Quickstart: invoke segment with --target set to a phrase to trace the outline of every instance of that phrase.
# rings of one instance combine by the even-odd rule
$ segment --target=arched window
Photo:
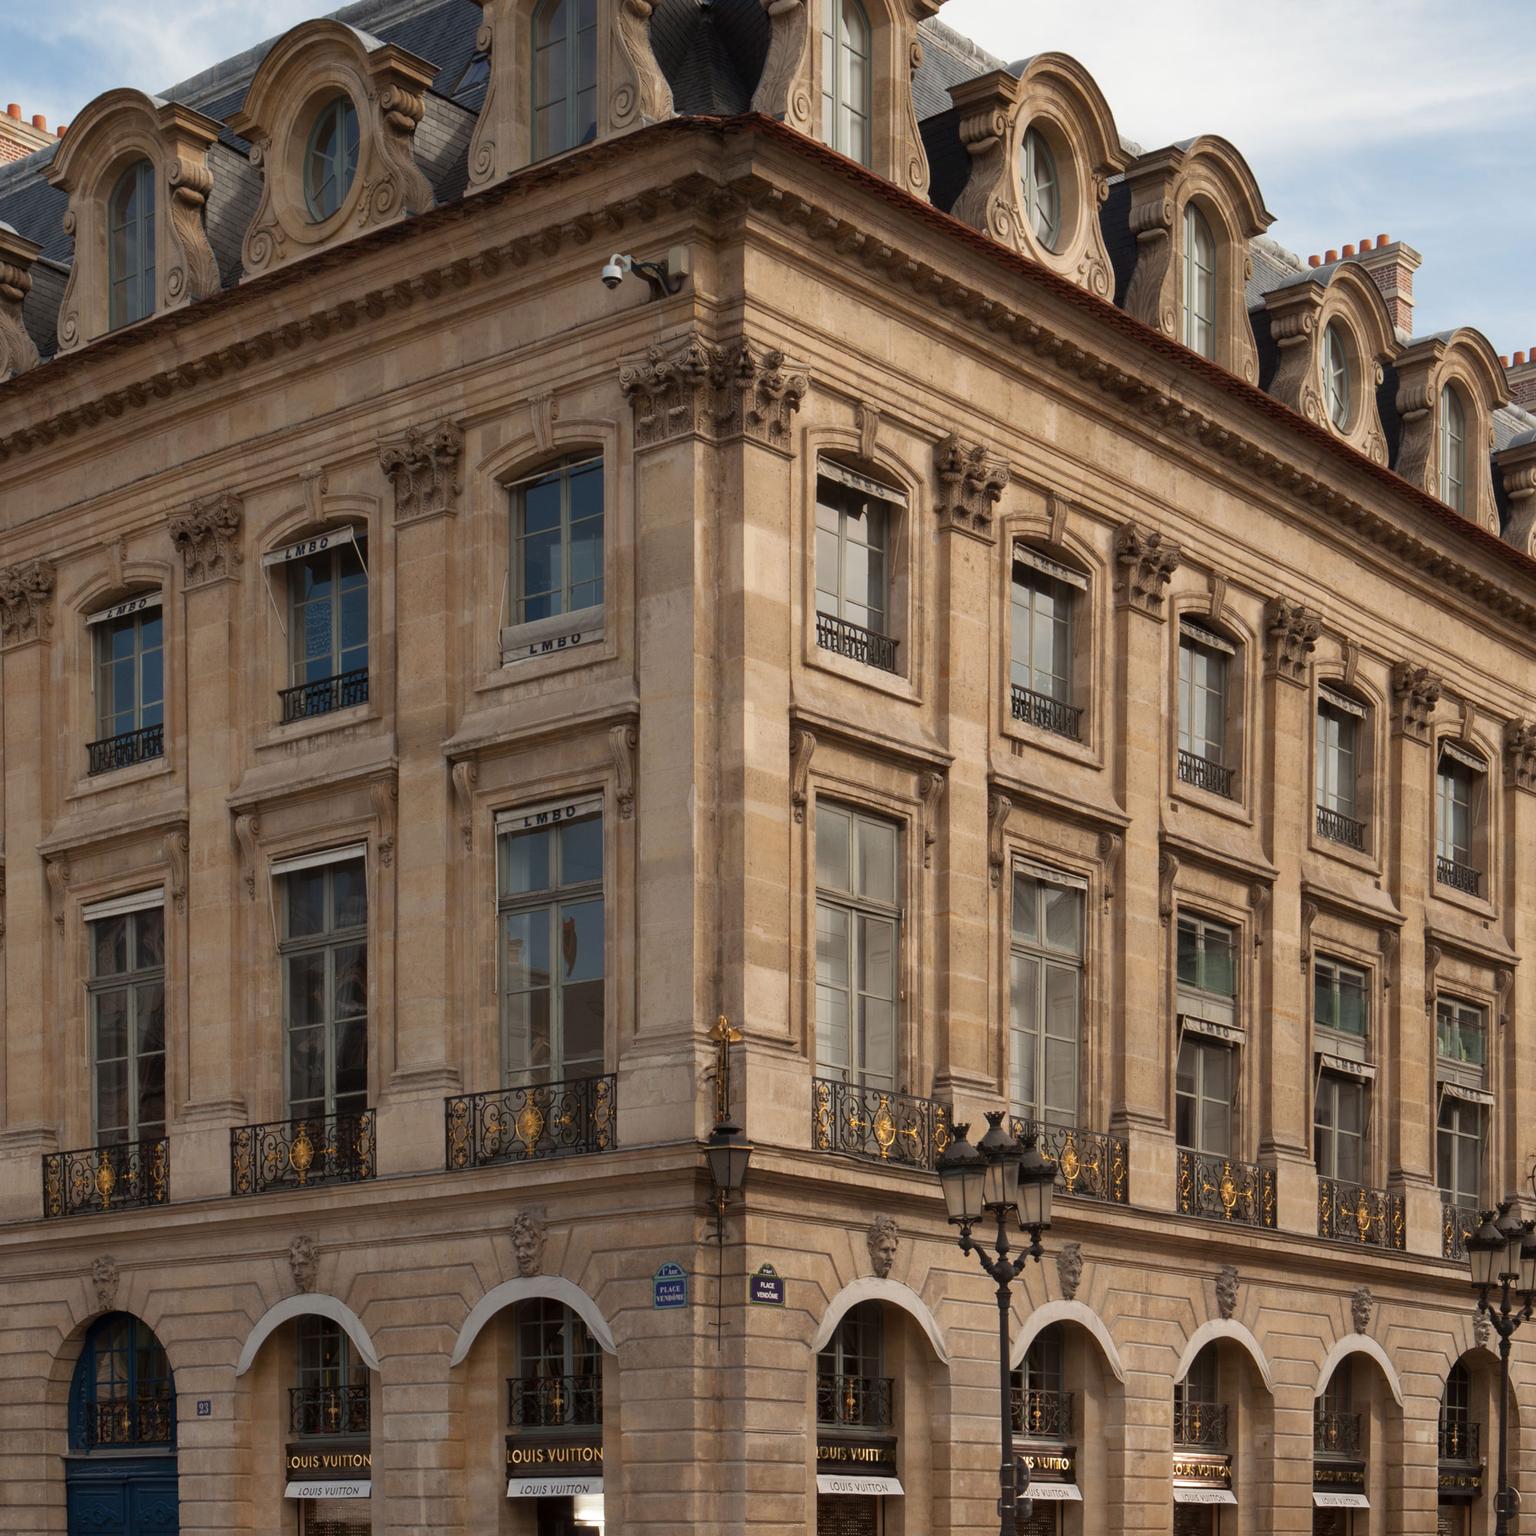
[[[1459,1360],[1449,1371],[1440,1407],[1439,1422],[1439,1458],[1443,1461],[1476,1461],[1480,1453],[1480,1426],[1472,1419],[1472,1386],[1469,1372]]]
[[[153,166],[149,160],[138,160],[122,173],[112,191],[109,204],[109,328],[116,328],[148,317],[155,308],[155,191]]]
[[[1032,1343],[1020,1368],[1012,1373],[1011,1390],[1013,1429],[1027,1439],[1066,1442],[1072,1437],[1072,1394],[1064,1390],[1064,1351],[1061,1325],[1053,1325],[1043,1330]]]
[[[1194,203],[1186,205],[1184,223],[1184,316],[1183,341],[1187,347],[1209,358],[1215,356],[1215,302],[1216,244],[1208,221]]]
[[[1062,223],[1062,195],[1055,157],[1045,137],[1038,129],[1032,127],[1025,133],[1023,183],[1026,214],[1032,231],[1041,244],[1054,252],[1059,246]]]
[[[598,1347],[581,1317],[565,1304],[547,1297],[524,1301],[517,1313],[517,1375],[508,1381],[508,1425],[514,1431],[599,1426],[603,1420],[602,1373]]]
[[[98,1319],[87,1334],[72,1380],[70,1410],[70,1449],[87,1452],[108,1447],[169,1447],[174,1444],[176,1423],[174,1386],[166,1355],[150,1327],[128,1313],[115,1312]]]
[[[1351,410],[1351,383],[1347,341],[1341,326],[1335,321],[1326,328],[1324,339],[1323,371],[1325,403],[1329,419],[1341,431],[1347,428]]]
[[[283,724],[366,703],[369,697],[369,608],[366,531],[349,527],[333,527],[312,538],[306,538],[264,557],[266,565],[281,565],[286,582],[290,685],[279,692]]]
[[[888,1429],[894,1422],[891,1379],[884,1376],[883,1316],[879,1302],[863,1302],[848,1310],[817,1359],[817,1422],[823,1426]]]
[[[533,16],[533,159],[555,155],[590,141],[596,136],[597,42],[596,0],[544,0]]]
[[[1465,409],[1458,391],[1448,383],[1441,391],[1439,424],[1439,492],[1441,500],[1457,512],[1464,513],[1466,509],[1466,432]]]
[[[1228,1408],[1223,1400],[1218,1351],[1214,1344],[1209,1344],[1197,1355],[1184,1380],[1174,1385],[1174,1439],[1175,1448],[1222,1450],[1228,1449]]]
[[[333,216],[340,208],[353,182],[358,162],[359,130],[357,112],[349,96],[342,94],[333,98],[321,109],[309,134],[304,161],[304,187],[307,208],[312,221],[319,223]]]
[[[358,1355],[349,1335],[332,1319],[310,1314],[298,1320],[296,1385],[290,1389],[290,1433],[303,1437],[367,1435],[370,1424],[370,1388],[368,1368]]]
[[[862,6],[855,0],[824,0],[822,14],[822,135],[826,144],[864,165],[870,164],[871,74],[871,28]]]

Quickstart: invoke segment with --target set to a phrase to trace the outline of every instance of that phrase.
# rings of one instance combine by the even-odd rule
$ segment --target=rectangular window
[[[1366,1082],[1337,1073],[1324,1071],[1319,1080],[1314,1121],[1316,1166],[1320,1175],[1333,1180],[1357,1184],[1366,1183],[1369,1087]]]
[[[89,772],[98,773],[163,755],[164,693],[163,625],[159,595],[131,612],[90,622],[93,632],[97,740],[90,745]]]
[[[1351,701],[1330,693],[1319,700],[1316,724],[1316,789],[1319,831],[1323,836],[1364,851],[1364,829],[1360,816],[1358,795],[1362,710]]]
[[[1236,1052],[1231,1046],[1193,1034],[1185,1034],[1180,1046],[1176,1082],[1176,1134],[1178,1146],[1208,1155],[1232,1156],[1233,1136],[1233,1094],[1235,1083]]]
[[[1475,1004],[1451,997],[1439,997],[1436,1004],[1437,1038],[1437,1055],[1442,1061],[1474,1069],[1479,1073],[1485,1073],[1487,1065],[1487,1015],[1483,1008]]]
[[[900,917],[897,868],[898,830],[893,823],[820,801],[816,806],[817,924],[816,989],[817,1059],[819,1073],[869,1087],[892,1090],[896,1087],[896,1035]]]
[[[1179,1013],[1226,1025],[1236,1025],[1237,961],[1237,934],[1231,927],[1196,916],[1180,913],[1177,926],[1177,1007]]]
[[[1363,1040],[1368,1034],[1369,977],[1366,972],[1324,956],[1318,956],[1314,961],[1314,1026]]]
[[[1011,1041],[1012,1110],[1018,1116],[1049,1125],[1072,1126],[1078,1123],[1079,1097],[1078,1070],[1082,1002],[1083,902],[1081,890],[1065,880],[1052,880],[1046,873],[1020,872],[1014,877],[1011,960]]]
[[[1012,583],[1011,678],[1014,717],[1076,740],[1079,735],[1080,711],[1071,707],[1074,608],[1081,579],[1064,570],[1060,577],[1040,569],[1046,562],[1031,555],[1015,560]]]
[[[602,818],[590,813],[570,820],[500,835],[499,846],[500,978],[504,1084],[512,1086],[601,1075],[604,1067],[605,925]]]
[[[361,673],[365,679],[369,663],[368,583],[364,563],[366,544],[349,538],[311,555],[286,562],[290,627],[291,681],[294,686],[322,684]],[[346,699],[330,705],[367,701],[366,684],[360,700]]]
[[[819,645],[887,671],[896,671],[896,642],[891,637],[891,551],[896,493],[881,498],[864,485],[880,489],[876,483],[848,484],[863,477],[823,472],[818,476],[815,545],[817,632]]]
[[[519,625],[599,609],[604,603],[604,465],[601,457],[566,461],[513,488],[510,539],[511,559],[510,584],[513,623]]]
[[[1475,852],[1477,824],[1484,807],[1484,772],[1445,745],[1441,752],[1437,774],[1437,807],[1436,824],[1437,880],[1473,895],[1478,894],[1480,878]]]
[[[1185,621],[1180,631],[1178,719],[1179,778],[1226,797],[1231,797],[1233,769],[1228,762],[1229,663],[1236,649],[1222,638]]]
[[[361,1112],[368,1104],[368,921],[365,859],[355,858],[337,863],[295,870],[280,877],[283,940],[280,947],[284,986],[287,1114],[292,1119]]]
[[[1475,1206],[1481,1204],[1484,1125],[1484,1107],[1443,1093],[1437,1123],[1437,1174],[1440,1187],[1446,1198],[1457,1204]]]
[[[87,922],[90,950],[89,1008],[92,1032],[95,1138],[97,1144],[119,1144],[158,1139],[165,1135],[165,1012],[163,907],[152,906]]]

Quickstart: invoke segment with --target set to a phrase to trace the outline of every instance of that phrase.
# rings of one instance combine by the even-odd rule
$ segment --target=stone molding
[[[32,286],[30,267],[43,248],[0,224],[0,383],[38,365],[39,355],[23,320],[23,306]]]
[[[454,422],[443,420],[428,426],[407,428],[403,435],[381,441],[379,449],[380,464],[393,487],[395,495],[395,520],[397,525],[455,512],[463,488],[457,474],[463,451],[463,432]]]
[[[1392,731],[1428,746],[1431,736],[1431,717],[1443,691],[1443,679],[1424,666],[1401,661],[1394,665],[1391,678],[1393,701]]]
[[[220,580],[233,578],[242,561],[240,537],[243,520],[243,505],[240,498],[231,491],[190,503],[186,512],[172,516],[169,525],[170,537],[182,555],[185,584],[189,588]]]
[[[1129,521],[1115,531],[1114,554],[1119,577],[1118,585],[1121,603],[1161,621],[1165,616],[1163,608],[1164,589],[1183,559],[1181,547],[1165,539],[1161,532]]]
[[[1269,675],[1300,686],[1306,685],[1308,663],[1322,632],[1322,617],[1299,603],[1277,595],[1266,605],[1264,616]]]
[[[0,649],[14,649],[47,638],[52,619],[51,603],[55,582],[54,562],[44,558],[35,558],[0,568]]]
[[[966,442],[952,431],[935,446],[935,474],[938,484],[935,506],[943,528],[968,532],[993,543],[993,510],[1011,479],[1011,470],[1006,460],[990,452],[984,444]]]

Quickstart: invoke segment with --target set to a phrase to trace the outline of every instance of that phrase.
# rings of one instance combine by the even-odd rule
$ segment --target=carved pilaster
[[[1443,690],[1443,680],[1425,667],[1399,661],[1393,668],[1392,679],[1393,711],[1393,732],[1428,745],[1430,738],[1430,720]]]
[[[55,581],[54,562],[39,558],[0,568],[0,648],[11,649],[46,638],[51,622],[51,602]]]
[[[395,516],[397,524],[455,512],[462,487],[457,474],[463,451],[463,433],[455,423],[445,420],[430,426],[408,428],[402,436],[382,441],[379,451],[380,462],[395,491]]]
[[[1504,738],[1505,781],[1507,785],[1529,791],[1536,791],[1536,721],[1513,721],[1506,724]]]
[[[240,536],[243,519],[243,506],[240,498],[230,491],[211,498],[193,501],[185,512],[171,517],[169,525],[171,539],[183,557],[185,586],[192,587],[214,581],[232,578],[241,563]]]
[[[753,111],[781,119],[804,132],[811,132],[814,125],[813,104],[810,96],[807,57],[810,29],[807,0],[760,0],[771,27],[768,52],[751,105]]]
[[[1277,596],[1266,605],[1265,620],[1268,671],[1271,675],[1293,684],[1305,685],[1308,661],[1322,632],[1322,618],[1301,604]]]
[[[1114,547],[1121,601],[1153,618],[1163,619],[1164,588],[1182,560],[1182,549],[1155,531],[1129,521],[1117,530]]]
[[[37,365],[40,357],[23,321],[23,305],[32,286],[30,267],[42,248],[0,224],[0,384]]]
[[[984,445],[964,443],[956,433],[950,433],[935,448],[935,471],[938,483],[936,509],[944,527],[959,529],[990,540],[992,536],[993,511],[1012,475],[1006,461],[989,453]]]

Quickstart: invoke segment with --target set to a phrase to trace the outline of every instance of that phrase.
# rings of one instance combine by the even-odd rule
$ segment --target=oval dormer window
[[[1347,430],[1351,413],[1351,385],[1348,343],[1341,324],[1334,322],[1327,326],[1324,337],[1323,373],[1325,400],[1328,417],[1335,427],[1341,431]]]
[[[1023,180],[1026,213],[1034,237],[1050,251],[1059,249],[1062,225],[1062,193],[1055,157],[1044,135],[1032,126],[1025,134]]]
[[[317,224],[330,218],[339,210],[353,182],[358,161],[359,129],[357,111],[348,95],[339,95],[332,98],[321,108],[311,129],[304,159],[304,186],[306,205],[311,219]]]

